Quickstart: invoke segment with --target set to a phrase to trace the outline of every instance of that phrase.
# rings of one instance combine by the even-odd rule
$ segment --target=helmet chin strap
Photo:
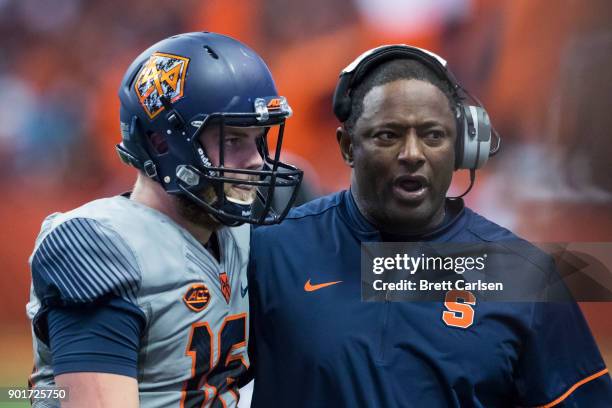
[[[227,200],[235,204],[242,205],[247,205],[249,206],[253,204],[255,200],[254,199],[254,198],[247,201],[248,200],[242,200],[234,197],[228,196],[226,193],[226,196]]]

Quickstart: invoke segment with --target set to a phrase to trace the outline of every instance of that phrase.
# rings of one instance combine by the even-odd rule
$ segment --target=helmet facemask
[[[224,224],[232,226],[248,223],[260,225],[266,225],[278,223],[284,218],[295,200],[303,175],[302,171],[280,160],[284,130],[285,118],[290,115],[290,110],[282,108],[279,112],[233,113],[216,113],[205,116],[203,120],[193,120],[190,125],[198,127],[190,139],[195,165],[182,165],[177,167],[176,180],[181,193],[201,207],[213,217]],[[230,128],[262,129],[261,135],[255,139],[256,148],[262,162],[261,169],[238,168],[227,165],[232,160],[227,157],[232,154],[226,143]],[[214,128],[218,135],[218,157],[212,157],[207,148],[202,143],[202,135]],[[277,188],[290,189],[289,200],[278,208],[273,205]],[[253,190],[245,189],[244,186],[253,186]]]

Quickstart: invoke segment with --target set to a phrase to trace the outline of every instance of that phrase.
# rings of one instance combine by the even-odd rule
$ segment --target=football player
[[[496,407],[531,406],[612,407],[612,381],[579,308],[574,301],[552,302],[487,302],[468,290],[451,290],[428,302],[391,302],[398,299],[392,290],[382,291],[382,301],[362,302],[362,292],[369,284],[361,275],[361,243],[378,242],[466,243],[505,248],[517,262],[513,268],[498,264],[490,269],[510,278],[533,270],[532,281],[519,282],[518,292],[556,277],[552,259],[512,233],[468,209],[460,198],[446,197],[454,169],[463,168],[475,172],[499,146],[485,110],[479,103],[470,104],[470,98],[449,72],[443,59],[427,51],[404,45],[390,45],[368,51],[343,70],[334,97],[334,111],[342,124],[336,132],[343,160],[352,168],[351,188],[295,208],[281,225],[256,228],[252,234],[249,282],[251,305],[254,384],[253,407]]]
[[[54,213],[45,220],[30,260],[32,277],[31,298],[26,310],[32,321],[35,365],[30,381],[32,387],[58,386],[67,388],[69,397],[61,406],[78,407],[235,407],[239,398],[238,385],[250,362],[246,353],[249,329],[247,283],[245,273],[248,254],[249,224],[280,223],[292,201],[282,210],[271,208],[275,189],[290,189],[294,198],[303,172],[279,160],[285,121],[292,112],[285,98],[278,95],[269,69],[254,51],[234,39],[214,33],[198,32],[173,36],[153,45],[134,60],[123,78],[119,91],[122,142],[116,147],[120,158],[139,171],[132,193],[95,200],[66,213]],[[258,212],[250,210],[256,198],[260,200]]]

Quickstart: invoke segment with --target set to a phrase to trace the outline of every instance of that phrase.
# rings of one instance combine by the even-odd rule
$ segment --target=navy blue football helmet
[[[119,156],[124,162],[141,170],[149,177],[159,182],[168,194],[182,194],[202,207],[216,219],[226,225],[234,226],[246,223],[262,225],[279,223],[286,215],[294,200],[303,176],[302,171],[280,161],[280,157],[285,121],[292,113],[286,99],[279,96],[268,67],[252,49],[229,37],[209,32],[193,32],[174,36],[157,43],[138,56],[125,73],[119,92],[122,142],[116,146]],[[257,149],[263,160],[262,169],[238,169],[225,167],[225,127],[262,127],[262,136],[257,139]],[[253,206],[227,196],[223,189],[226,184],[257,186],[258,211],[252,211]],[[200,140],[200,135],[211,126],[219,127],[219,163],[215,167]],[[289,201],[283,209],[274,209],[272,205],[275,189],[280,187],[293,189]],[[272,127],[278,132],[269,151]],[[247,180],[233,176],[242,174]]]

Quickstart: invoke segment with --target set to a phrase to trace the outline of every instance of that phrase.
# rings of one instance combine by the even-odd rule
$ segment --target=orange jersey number
[[[186,381],[183,388],[181,403],[181,408],[187,408],[200,407],[205,405],[216,408],[226,406],[224,399],[238,400],[236,380],[246,372],[249,364],[244,360],[242,351],[247,347],[246,334],[246,313],[227,316],[218,332],[217,347],[217,355],[213,355],[215,337],[208,323],[204,322],[193,323],[186,354],[192,358],[191,378]]]

